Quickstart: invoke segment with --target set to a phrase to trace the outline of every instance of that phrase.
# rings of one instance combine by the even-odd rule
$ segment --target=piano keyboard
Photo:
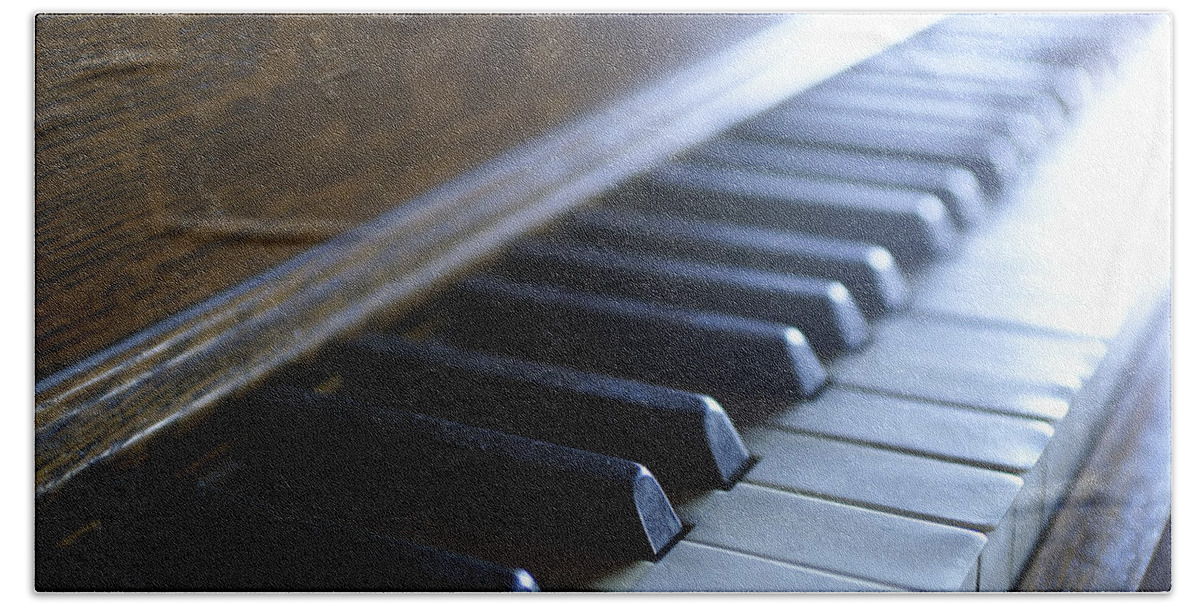
[[[1100,256],[1129,233],[1114,217],[1163,210],[1124,199],[1081,210],[1054,198],[1053,179],[1091,146],[1088,107],[1116,86],[1127,58],[1158,22],[1136,15],[955,16],[620,185],[544,229],[517,241],[398,320],[335,341],[210,414],[166,430],[133,454],[79,474],[71,489],[92,502],[82,511],[53,496],[38,503],[38,585],[46,589],[574,589],[664,591],[786,591],[1003,590],[1013,588],[1104,417],[1107,397],[1092,379],[1112,377],[1135,354],[1138,331],[1119,329],[1165,275],[1144,264],[1140,287],[1099,278],[1114,265]]]

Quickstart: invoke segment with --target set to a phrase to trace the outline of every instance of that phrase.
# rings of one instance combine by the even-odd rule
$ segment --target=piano
[[[1170,516],[1170,161],[1169,22],[1153,14],[831,15],[780,16],[724,49],[497,155],[359,227],[279,224],[290,237],[316,229],[324,241],[269,270],[65,366],[39,366],[35,410],[35,586],[39,591],[324,590],[878,591],[1135,590]],[[237,231],[238,219],[191,208],[164,217],[183,226]],[[39,147],[57,135],[55,122],[39,114]]]

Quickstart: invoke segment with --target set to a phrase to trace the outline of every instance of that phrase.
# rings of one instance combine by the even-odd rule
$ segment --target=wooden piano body
[[[927,16],[804,15],[791,17],[433,18],[156,18],[42,17],[38,24],[38,383],[36,388],[37,588],[159,588],[109,562],[102,582],[69,569],[88,562],[87,547],[123,521],[88,491],[133,471],[203,428],[214,412],[238,407],[273,374],[310,363],[330,340],[396,326],[517,240],[621,184],[806,91],[836,90],[838,74],[878,54],[920,54],[922,30],[957,27]],[[1097,70],[1088,110],[1070,117],[1070,130],[962,236],[952,255],[904,270],[911,292],[903,308],[870,318],[870,342],[836,357],[821,355],[831,384],[813,398],[740,409],[733,419],[755,462],[736,484],[672,501],[687,531],[655,559],[632,559],[593,570],[529,568],[543,588],[778,591],[1135,588],[1169,512],[1169,295],[1169,108],[1166,27],[1152,28],[1120,71]],[[456,88],[434,75],[454,63],[481,62],[484,76],[508,73],[507,88],[484,81]],[[579,68],[580,56],[626,65],[628,73]],[[188,112],[171,110],[173,86],[190,82]],[[226,52],[196,63],[180,41]],[[443,42],[445,53],[412,51],[403,41]],[[82,210],[90,207],[127,213],[108,224]],[[145,89],[147,100],[112,92],[114,84]],[[865,123],[899,111],[858,108]],[[556,77],[556,94],[549,100],[537,87]],[[1084,512],[1110,514],[1108,521],[1081,521]],[[666,29],[676,33],[669,43],[649,42]],[[402,588],[381,577],[367,588]],[[226,588],[274,588],[268,580]],[[413,122],[445,132],[443,137],[416,130]],[[1109,538],[1105,551],[1081,538]],[[633,52],[660,43],[661,56]],[[531,76],[512,76],[523,59]],[[96,244],[110,230],[118,244]],[[386,86],[411,84],[401,97]],[[403,200],[375,219],[349,227]],[[210,588],[184,582],[166,588]]]

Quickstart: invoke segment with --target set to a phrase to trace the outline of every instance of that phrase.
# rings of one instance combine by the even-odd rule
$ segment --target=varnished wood
[[[216,401],[337,334],[386,309],[397,310],[479,260],[501,244],[646,167],[878,51],[936,20],[930,15],[891,16],[883,23],[869,16],[823,15],[793,18],[729,50],[654,83],[589,116],[560,127],[411,200],[363,226],[334,239],[43,380],[36,385],[36,478],[39,494],[52,489],[83,468],[136,442],[150,433]]]
[[[778,16],[626,15],[106,15],[43,15],[36,20],[36,374],[41,378],[371,218],[548,129],[780,20]]]

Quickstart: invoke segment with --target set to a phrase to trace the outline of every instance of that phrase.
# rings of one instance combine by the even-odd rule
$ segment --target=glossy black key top
[[[842,282],[868,318],[903,306],[907,299],[908,286],[888,251],[880,247],[856,242],[721,223],[678,219],[603,208],[592,208],[573,213],[559,224],[557,233],[579,241],[604,245],[609,247],[716,264],[759,269],[791,275],[818,277]]]
[[[886,90],[894,94],[936,101],[953,101],[995,108],[1004,111],[1017,111],[1027,113],[1037,119],[1045,136],[1052,141],[1064,133],[1068,126],[1068,118],[1064,109],[1054,97],[1035,87],[1015,85],[997,87],[989,83],[970,80],[941,78],[923,73],[895,73],[864,71],[853,71],[839,77],[836,81],[840,87],[868,90]]]
[[[957,242],[957,231],[945,207],[937,197],[925,192],[837,182],[830,180],[682,163],[669,163],[657,169],[644,178],[627,184],[609,194],[607,200],[617,206],[676,216],[712,220],[861,241],[879,245],[889,250],[902,265],[911,266],[928,262],[952,250]]]
[[[881,54],[857,66],[855,70],[902,74],[920,74],[942,79],[960,79],[977,81],[999,90],[1009,87],[1029,89],[1053,96],[1069,116],[1077,115],[1084,105],[1094,94],[1093,86],[1084,70],[1034,62],[1013,61],[995,57],[975,56],[965,57],[954,52],[912,48],[905,48],[901,52]]]
[[[435,330],[436,336],[457,346],[627,378],[712,395],[728,407],[751,400],[792,400],[811,395],[823,386],[827,374],[801,332],[793,327],[717,313],[699,312],[633,300],[604,297],[540,285],[524,284],[479,277],[463,281],[440,302],[452,320]]]
[[[332,394],[349,396],[376,405],[399,408],[472,425],[635,461],[646,465],[668,491],[695,492],[730,486],[749,463],[749,454],[723,409],[711,397],[607,376],[454,348],[434,341],[415,342],[396,336],[374,334],[326,349],[327,355],[306,369],[310,386],[337,384]]]
[[[1022,165],[1019,152],[1006,137],[990,135],[952,125],[896,120],[882,122],[866,121],[851,112],[826,112],[810,115],[770,112],[741,126],[736,133],[752,139],[856,150],[958,165],[972,170],[987,194],[994,198],[1011,191],[1021,176]]]
[[[526,239],[510,248],[503,261],[492,272],[518,282],[547,283],[579,291],[641,300],[698,310],[719,312],[795,326],[803,332],[820,356],[829,357],[864,344],[869,337],[866,322],[849,291],[838,281],[677,260],[656,256],[629,255],[612,249],[560,240]]]
[[[298,515],[293,510],[244,499],[202,483],[183,486],[177,478],[168,478],[140,493],[145,501],[114,501],[97,514],[63,513],[52,506],[38,507],[37,589],[41,591],[534,591],[539,587],[528,572],[374,534],[352,526]],[[93,499],[112,488],[91,488]]]
[[[199,472],[200,479],[231,493],[358,525],[372,532],[427,544],[505,564],[531,564],[553,557],[619,561],[650,559],[668,547],[681,531],[681,524],[653,475],[642,464],[394,409],[372,407],[353,400],[273,386],[241,408],[233,408],[234,424],[246,429],[224,455]]]
[[[885,88],[875,88],[850,83],[845,86],[834,80],[773,111],[781,113],[811,114],[832,111],[852,112],[874,120],[889,120],[895,118],[903,120],[950,124],[965,129],[1006,137],[1013,142],[1026,160],[1035,160],[1045,152],[1049,137],[1043,133],[1040,121],[1034,115],[1018,110],[1001,111],[994,107],[950,99],[941,99],[900,94]]]
[[[841,151],[809,146],[785,145],[728,138],[722,138],[707,144],[691,153],[686,160],[690,162],[742,167],[762,171],[827,178],[930,192],[941,200],[960,228],[976,225],[982,216],[986,200],[973,173],[960,166],[888,156]]]

